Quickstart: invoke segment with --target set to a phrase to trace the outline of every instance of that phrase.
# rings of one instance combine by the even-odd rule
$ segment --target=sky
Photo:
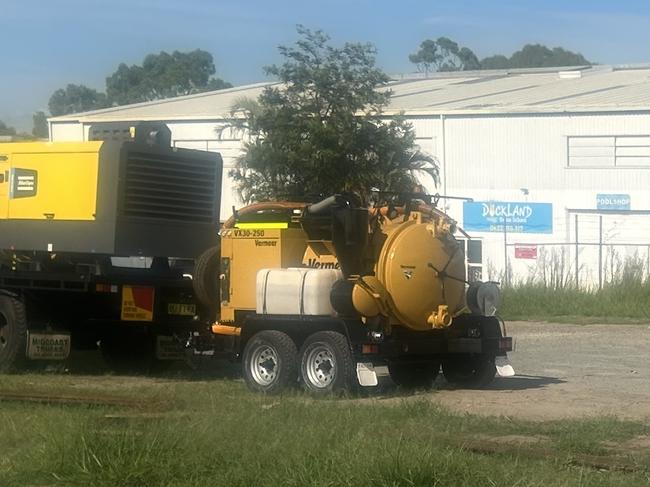
[[[407,73],[415,70],[408,57],[424,39],[446,36],[471,49],[481,58],[493,54],[509,55],[527,43],[542,43],[550,47],[559,46],[582,53],[590,61],[605,64],[650,63],[650,3],[645,0],[535,0],[444,1],[425,0],[132,0],[0,0],[0,38],[2,67],[0,78],[0,120],[22,130],[31,131],[31,114],[39,109],[47,112],[47,102],[53,91],[69,83],[82,84],[104,91],[105,78],[122,62],[139,65],[147,54],[162,51],[205,49],[214,56],[218,76],[236,85],[267,81],[261,67],[282,61],[277,51],[278,45],[291,44],[297,39],[295,24],[326,31],[335,45],[349,41],[373,43],[378,51],[378,64],[388,73]]]

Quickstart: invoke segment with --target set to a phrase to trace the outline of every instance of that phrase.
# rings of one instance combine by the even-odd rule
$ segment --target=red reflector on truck
[[[374,344],[363,344],[362,347],[362,354],[375,354],[379,353],[379,346]]]
[[[111,293],[116,294],[118,291],[118,287],[117,285],[96,283],[95,290],[98,293]]]
[[[510,337],[499,338],[499,350],[502,351],[512,351],[512,338]]]
[[[153,322],[155,288],[147,286],[140,286],[124,285],[122,291],[122,300],[121,321],[142,321]]]

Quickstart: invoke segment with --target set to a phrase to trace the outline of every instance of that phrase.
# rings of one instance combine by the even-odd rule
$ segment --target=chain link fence
[[[507,244],[508,265],[502,281],[507,285],[534,284],[555,289],[565,288],[570,286],[582,289],[602,289],[603,286],[625,282],[650,282],[650,245],[629,243],[599,244],[572,243],[517,243]]]
[[[612,213],[599,213],[584,211],[569,212],[563,231],[566,237],[564,241],[531,238],[519,239],[520,235],[504,235],[501,245],[503,259],[485,263],[485,272],[491,279],[498,280],[507,286],[536,285],[554,289],[574,288],[588,290],[600,289],[610,285],[624,283],[650,284],[650,215],[645,213],[622,212]],[[497,250],[493,241],[492,250]]]

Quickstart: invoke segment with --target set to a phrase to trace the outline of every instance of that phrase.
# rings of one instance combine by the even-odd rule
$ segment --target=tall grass
[[[505,319],[538,319],[562,317],[581,320],[588,319],[608,321],[650,321],[650,269],[646,269],[646,260],[636,255],[623,258],[611,251],[607,254],[602,272],[603,284],[599,290],[598,282],[580,281],[580,286],[576,285],[574,269],[570,262],[565,248],[548,252],[540,250],[536,267],[525,278],[502,280],[514,284],[504,287],[501,313]]]
[[[573,286],[569,286],[562,288],[554,288],[540,284],[530,283],[504,288],[501,310],[501,315],[506,319],[539,319],[560,317],[604,319],[609,322],[630,320],[641,321],[650,321],[650,282],[626,281],[607,285],[600,290],[596,289],[578,289]]]
[[[313,400],[297,392],[275,399],[249,393],[240,382],[227,381],[186,383],[170,381],[163,392],[143,386],[137,394],[146,401],[149,396],[170,401],[166,411],[118,411],[104,407],[22,405],[0,402],[0,486],[46,485],[139,486],[272,486],[477,486],[496,485],[543,486],[623,486],[646,485],[650,480],[647,471],[625,474],[571,466],[571,458],[580,452],[591,452],[605,441],[614,441],[650,433],[648,426],[606,418],[595,421],[536,423],[454,414],[420,398],[395,398],[385,401],[346,399]],[[497,436],[510,434],[547,435],[556,451],[550,458],[519,455],[515,448],[491,455],[473,453],[462,445],[480,434]]]

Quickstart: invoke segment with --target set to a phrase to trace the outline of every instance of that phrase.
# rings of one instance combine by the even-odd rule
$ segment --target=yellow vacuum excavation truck
[[[512,339],[506,336],[503,324],[495,315],[499,296],[497,283],[466,282],[464,251],[455,237],[456,223],[434,206],[437,198],[419,194],[391,197],[369,209],[361,206],[351,197],[336,195],[317,203],[262,203],[241,209],[225,224],[221,232],[220,262],[215,297],[220,304],[219,318],[212,328],[214,334],[227,339],[241,361],[244,378],[252,390],[275,393],[299,381],[308,391],[323,393],[363,386],[376,386],[381,375],[388,375],[401,386],[430,386],[441,368],[448,382],[469,387],[482,387],[496,376],[496,359],[512,349]]]
[[[172,148],[170,130],[165,125],[143,123],[130,126],[102,124],[90,127],[90,142],[52,143],[37,142],[0,144],[0,370],[11,369],[26,360],[50,360],[66,358],[71,347],[94,348],[99,341],[102,353],[116,367],[178,357],[173,337],[182,331],[195,330],[198,311],[191,280],[194,258],[216,243],[218,228],[222,163],[219,154]]]

